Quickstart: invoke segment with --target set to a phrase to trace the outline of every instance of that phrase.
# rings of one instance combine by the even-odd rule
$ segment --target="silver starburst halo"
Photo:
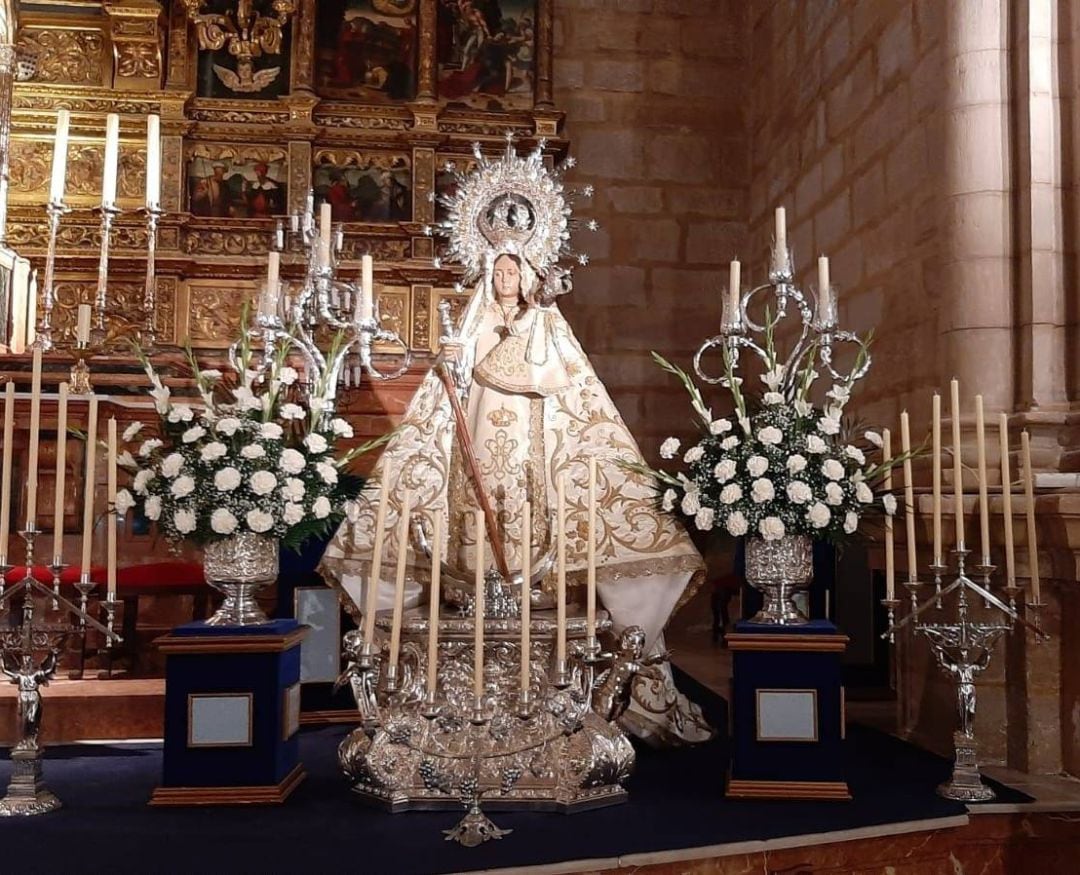
[[[518,156],[512,133],[507,132],[505,149],[501,157],[493,160],[484,155],[479,143],[472,144],[476,165],[471,172],[462,173],[449,161],[443,168],[454,177],[455,189],[452,195],[438,197],[438,203],[446,209],[446,218],[424,232],[447,238],[448,244],[443,259],[437,259],[437,268],[444,260],[460,264],[464,269],[464,283],[470,283],[483,275],[487,260],[493,254],[510,251],[522,256],[538,274],[544,275],[564,257],[587,263],[570,248],[571,231],[576,227],[572,206],[575,195],[592,196],[592,186],[578,193],[564,186],[561,168],[550,169],[544,165],[543,153],[546,143],[542,139],[528,155]],[[574,166],[573,159],[563,161],[563,169]],[[586,225],[591,231],[599,228],[594,220]]]

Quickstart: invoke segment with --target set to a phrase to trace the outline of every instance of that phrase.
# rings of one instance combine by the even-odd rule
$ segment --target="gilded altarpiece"
[[[141,325],[147,227],[142,207],[145,178],[145,116],[157,112],[163,121],[162,207],[157,259],[158,341],[167,346],[189,341],[212,356],[228,345],[244,303],[257,294],[279,218],[304,207],[308,194],[330,202],[344,229],[341,274],[356,278],[363,253],[375,257],[377,294],[384,319],[418,351],[431,351],[439,343],[438,302],[446,296],[457,308],[464,301],[451,270],[432,266],[436,247],[423,228],[437,217],[434,196],[446,160],[467,166],[474,141],[496,152],[510,130],[524,147],[545,136],[553,153],[566,146],[559,136],[562,115],[551,105],[552,0],[448,4],[441,0],[298,0],[287,4],[140,0],[71,0],[63,5],[24,5],[18,42],[38,57],[35,78],[15,86],[8,241],[42,273],[47,238],[45,213],[56,109],[72,110],[66,204],[58,239],[56,331],[65,346],[77,305],[93,295],[98,266],[100,190],[106,113],[121,115],[120,216],[114,227],[109,273],[108,337],[125,344]],[[260,45],[238,45],[255,31],[235,27],[237,14],[262,16]],[[287,250],[281,262],[284,280],[297,279],[303,270],[298,252]],[[214,17],[222,32],[210,39],[199,18]]]

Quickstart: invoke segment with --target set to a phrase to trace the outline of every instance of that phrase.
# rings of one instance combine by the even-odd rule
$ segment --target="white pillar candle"
[[[329,250],[331,245],[332,223],[332,208],[330,203],[325,202],[320,205],[319,220],[319,230],[320,242]]]
[[[1016,579],[1015,570],[1015,551],[1012,508],[1012,481],[1010,469],[1008,421],[1006,413],[1002,412],[999,416],[999,440],[1001,459],[1002,507],[1004,530],[1006,565],[1006,586],[1013,585]]]
[[[155,114],[147,115],[147,147],[146,170],[146,209],[157,209],[160,205],[161,156],[160,117]]]
[[[587,636],[595,639],[596,631],[596,557],[597,523],[596,518],[597,488],[597,469],[595,456],[590,456],[589,460],[588,499],[588,533],[587,556]]]
[[[941,433],[941,396],[936,391],[933,396],[932,415],[932,467],[933,471],[932,500],[933,548],[933,563],[938,566],[942,565],[942,456]]]
[[[113,112],[107,115],[105,147],[103,163],[102,207],[115,207],[117,187],[117,179],[119,159],[119,116]]]
[[[66,109],[59,109],[57,116],[57,121],[52,163],[49,199],[51,203],[58,204],[63,202],[65,191],[67,156],[69,138],[70,112]]]
[[[406,489],[402,501],[398,535],[399,542],[392,617],[389,665],[396,671],[399,659],[401,634],[403,619],[403,608],[408,546],[409,519],[412,497],[411,490]]]
[[[65,489],[66,481],[67,414],[69,386],[67,382],[61,382],[59,388],[57,423],[54,514],[53,529],[53,560],[59,562],[63,554]]]
[[[953,453],[953,467],[954,489],[956,549],[965,550],[962,467],[962,451],[960,418],[959,385],[958,380],[954,379],[950,383]]]
[[[88,304],[79,304],[78,309],[76,339],[77,343],[85,345],[89,342],[89,338],[92,313],[92,307]]]
[[[520,686],[522,691],[528,691],[531,685],[531,627],[530,581],[531,573],[531,504],[525,503],[522,509],[521,564],[521,577],[522,577],[520,606],[521,642]]]
[[[375,522],[371,568],[366,594],[363,621],[363,640],[374,653],[374,631],[378,592],[381,573],[383,547],[385,536],[385,522],[388,499],[388,479],[385,471],[381,482]]]
[[[901,449],[903,457],[905,519],[906,529],[905,534],[907,545],[907,559],[908,581],[915,581],[917,577],[917,550],[915,526],[914,501],[914,488],[912,470],[909,416],[906,410],[901,412]]]
[[[557,480],[557,589],[556,598],[557,620],[556,657],[559,664],[565,663],[566,657],[566,514],[565,479],[561,474]]]
[[[86,458],[84,489],[83,532],[80,570],[83,575],[89,575],[91,564],[91,552],[93,535],[95,494],[98,408],[98,395],[91,394],[89,400],[86,444],[85,448]]]
[[[27,529],[36,528],[36,517],[39,472],[38,468],[40,444],[40,424],[42,369],[42,351],[40,347],[36,347],[33,352],[30,419],[29,429],[29,445],[27,469],[27,510],[26,525]]]
[[[25,335],[27,346],[33,345],[36,341],[37,335],[37,325],[36,318],[38,299],[37,269],[30,272],[27,294],[26,321]]]
[[[275,250],[271,250],[268,255],[268,272],[265,292],[261,300],[260,310],[262,316],[271,317],[276,314],[279,291],[280,259],[280,253]]]
[[[817,314],[819,325],[831,325],[831,294],[829,258],[820,254],[818,261],[818,310]]]
[[[985,565],[990,565],[989,507],[988,500],[986,453],[984,427],[985,429],[983,399],[982,394],[977,394],[975,398],[977,455],[980,527],[981,560]]]
[[[774,229],[776,266],[782,266],[787,264],[787,258],[786,219],[786,212],[785,207],[781,206],[776,208],[775,213],[775,225]]]
[[[893,516],[886,513],[884,518],[885,538],[886,592],[886,599],[893,600],[895,592],[895,568]],[[883,445],[883,462],[887,465],[891,460],[891,434],[889,429],[883,429],[882,433]],[[885,473],[883,486],[886,491],[891,491],[893,484],[892,470],[890,466]]]
[[[732,324],[738,324],[741,319],[740,305],[741,301],[741,264],[737,258],[730,262],[729,275],[729,286],[728,290],[729,296],[728,306],[729,312],[729,318]]]
[[[438,631],[441,596],[441,565],[443,549],[443,518],[441,512],[434,512],[433,530],[433,539],[429,609],[428,651],[427,658],[427,692],[433,695],[437,689],[438,649]]]
[[[485,609],[484,576],[484,518],[482,509],[475,512],[476,547],[475,558],[474,626],[474,696],[478,699],[482,698],[484,691],[484,631]]]
[[[362,275],[361,291],[359,309],[359,317],[362,322],[373,318],[373,260],[370,255],[364,254],[361,259]]]
[[[1032,602],[1036,604],[1041,604],[1041,592],[1037,540],[1035,505],[1033,486],[1034,480],[1031,459],[1029,433],[1025,429],[1021,434],[1021,447],[1024,470],[1024,480],[1027,530]]]
[[[4,395],[4,414],[2,460],[2,467],[0,467],[0,560],[6,560],[8,552],[11,506],[13,453],[13,428],[15,403],[13,383],[9,381],[5,386]]]
[[[109,511],[107,537],[107,593],[110,600],[115,596],[117,581],[117,529],[119,521],[119,516],[116,510],[117,478],[117,427],[115,417],[110,417],[108,424],[108,505]]]

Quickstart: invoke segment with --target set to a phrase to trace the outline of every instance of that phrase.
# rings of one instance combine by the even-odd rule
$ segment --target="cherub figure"
[[[13,661],[9,652],[4,650],[0,669],[19,687],[18,712],[21,728],[21,737],[14,750],[37,750],[41,716],[41,700],[40,687],[47,684],[56,667],[57,657],[55,652],[50,651],[43,661],[39,669],[34,668],[32,653],[23,653],[20,663],[13,663],[18,667],[12,667]]]
[[[646,667],[668,661],[670,654],[667,650],[644,658],[646,637],[643,628],[629,625],[620,635],[618,649],[613,657],[611,665],[599,678],[593,694],[593,711],[609,722],[617,720],[630,706],[632,684],[635,676]]]
[[[365,723],[377,720],[379,712],[376,694],[377,676],[374,668],[361,668],[360,663],[363,656],[364,646],[363,636],[359,630],[350,630],[343,638],[343,653],[347,661],[346,667],[334,684],[334,693],[347,683],[350,685],[358,708]]]

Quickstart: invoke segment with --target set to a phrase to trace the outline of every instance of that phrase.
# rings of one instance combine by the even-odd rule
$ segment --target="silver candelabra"
[[[44,280],[43,310],[41,323],[37,330],[35,344],[45,351],[52,350],[56,346],[52,333],[52,315],[56,304],[55,281],[55,266],[58,232],[61,219],[70,209],[61,201],[51,200],[46,206],[48,221],[48,238]]]
[[[114,222],[122,211],[114,205],[103,203],[99,208],[101,216],[100,223],[100,245],[97,281],[93,309],[93,326],[90,333],[90,344],[97,347],[104,347],[107,339],[107,327],[106,318],[108,271],[112,230]]]
[[[145,208],[147,240],[147,258],[143,301],[144,311],[144,323],[141,334],[141,343],[145,351],[151,350],[157,344],[156,317],[156,251],[159,221],[165,212],[158,206],[149,205]]]

